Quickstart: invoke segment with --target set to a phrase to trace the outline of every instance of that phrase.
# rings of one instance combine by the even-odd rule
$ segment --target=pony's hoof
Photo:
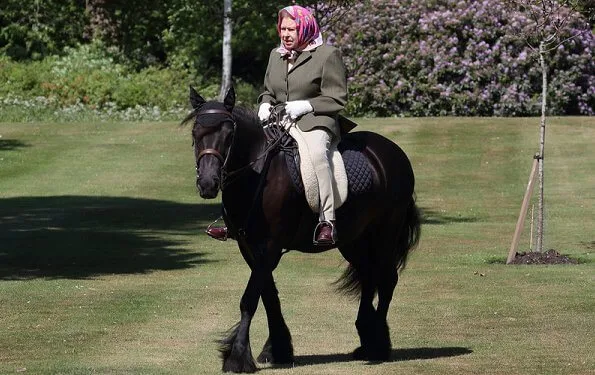
[[[277,353],[275,356],[270,349],[265,348],[257,358],[257,362],[262,364],[271,363],[280,365],[285,364],[289,364],[294,363],[294,357],[292,353]]]
[[[256,364],[252,361],[236,361],[229,359],[224,361],[222,369],[223,372],[242,373],[254,373],[258,370]]]
[[[256,360],[257,362],[262,364],[271,363],[273,362],[272,354],[271,354],[270,350],[263,350]]]
[[[367,360],[368,358],[368,356],[364,348],[362,347],[358,347],[353,351],[352,356],[355,360]]]
[[[244,373],[255,373],[258,369],[256,363],[253,358],[251,351],[249,347],[243,350],[232,350],[234,349],[238,349],[234,347],[233,349],[223,353],[223,363],[222,370],[223,372]]]
[[[357,347],[352,354],[352,356],[355,360],[378,361],[386,361],[390,359],[391,352],[390,348],[387,350],[374,350],[366,349],[362,347]]]
[[[257,358],[257,363],[270,363],[282,365],[283,364],[290,364],[294,363],[293,347],[291,343],[291,339],[287,331],[287,337],[278,337],[274,342],[277,344],[273,345],[271,337],[268,339],[263,347],[261,354]]]
[[[388,361],[390,358],[391,353],[390,349],[388,350],[382,350],[373,352],[368,355],[368,359],[369,361],[382,362]]]

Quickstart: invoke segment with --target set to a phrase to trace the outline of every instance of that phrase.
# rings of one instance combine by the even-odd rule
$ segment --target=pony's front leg
[[[252,267],[252,272],[247,286],[241,299],[240,307],[241,313],[241,319],[238,325],[230,332],[229,336],[221,341],[220,353],[222,354],[223,364],[222,370],[225,372],[246,373],[252,373],[256,371],[257,367],[252,354],[250,343],[249,334],[250,324],[258,305],[262,288],[262,271],[261,267]]]
[[[261,363],[271,362],[277,364],[286,364],[293,363],[294,359],[292,341],[290,333],[282,314],[278,292],[271,272],[266,275],[262,296],[263,303],[266,310],[269,329],[269,337],[266,342],[260,355],[258,356],[257,361]]]

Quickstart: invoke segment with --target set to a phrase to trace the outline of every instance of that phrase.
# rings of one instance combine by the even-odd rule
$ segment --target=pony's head
[[[196,184],[202,198],[211,199],[216,197],[221,186],[221,172],[225,165],[230,153],[236,124],[232,114],[235,103],[235,92],[233,86],[229,89],[223,102],[213,101],[207,101],[190,86],[190,101],[193,111],[183,122],[194,120],[192,133],[197,175]]]

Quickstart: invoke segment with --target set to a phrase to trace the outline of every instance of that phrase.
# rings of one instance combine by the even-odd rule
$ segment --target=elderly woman
[[[336,243],[334,196],[331,171],[329,160],[329,144],[341,135],[337,121],[338,112],[343,109],[347,98],[347,78],[340,51],[334,47],[324,44],[317,22],[311,13],[303,7],[294,5],[283,8],[278,14],[277,28],[280,39],[280,46],[271,51],[264,81],[265,90],[258,98],[259,107],[258,116],[263,121],[268,120],[272,106],[284,103],[287,115],[295,122],[297,131],[306,144],[315,168],[320,198],[320,222],[314,232],[314,243],[324,245]],[[210,235],[216,238],[226,235],[221,228],[212,228]]]

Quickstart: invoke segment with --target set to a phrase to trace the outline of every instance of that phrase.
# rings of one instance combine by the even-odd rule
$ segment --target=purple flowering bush
[[[392,116],[430,116],[447,115],[470,116],[523,116],[540,114],[542,78],[537,54],[528,44],[537,45],[530,32],[532,23],[528,15],[508,8],[500,0],[468,1],[440,0],[416,2],[412,0],[372,1],[354,5],[338,23],[333,25],[330,39],[342,50],[349,77],[350,100],[346,111],[353,115]],[[566,42],[550,53],[547,58],[549,86],[547,101],[549,114],[562,115],[595,115],[595,64],[593,60],[595,37],[590,30]],[[560,37],[562,40],[584,29],[585,19],[577,13],[571,16]]]

